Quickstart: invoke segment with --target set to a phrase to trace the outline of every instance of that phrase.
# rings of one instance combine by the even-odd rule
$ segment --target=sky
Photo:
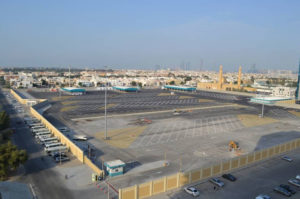
[[[0,67],[55,67],[102,68],[106,66],[113,69],[148,69],[167,68],[176,69],[185,66],[191,70],[217,70],[221,63],[225,71],[237,71],[240,64],[245,71],[255,64],[256,69],[280,69],[297,71],[300,57],[300,0],[294,0],[225,0],[180,0],[138,0],[134,1],[118,0],[96,1],[86,0],[51,0],[47,1],[35,0],[0,0]]]

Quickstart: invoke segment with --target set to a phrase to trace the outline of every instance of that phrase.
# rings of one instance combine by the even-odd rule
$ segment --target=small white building
[[[290,87],[273,87],[272,90],[272,94],[273,96],[284,97],[293,97],[291,98],[295,97],[295,94],[296,88]]]
[[[119,160],[112,160],[114,161],[105,162],[104,164],[106,167],[106,171],[107,171],[109,176],[113,177],[114,176],[123,175],[124,169],[124,168],[126,165],[123,161]]]

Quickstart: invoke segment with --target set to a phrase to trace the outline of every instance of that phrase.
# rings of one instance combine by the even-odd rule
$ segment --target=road
[[[224,188],[220,188],[214,191],[214,185],[207,181],[194,186],[200,191],[199,199],[225,199],[223,198],[238,199],[242,198],[245,199],[254,199],[257,195],[261,194],[265,194],[270,195],[272,199],[281,198],[285,198],[285,197],[273,191],[273,188],[281,184],[287,184],[288,179],[293,178],[298,174],[300,174],[300,167],[299,169],[300,161],[300,149],[288,153],[288,156],[293,158],[293,162],[288,162],[281,159],[281,157],[276,157],[271,159],[237,171],[231,173],[238,178],[236,182],[230,182],[224,179],[220,179],[225,182]],[[187,199],[194,198],[186,193],[182,190],[179,191],[153,197],[153,199]],[[300,188],[296,188],[295,186],[290,186],[298,192],[290,198],[300,198]]]

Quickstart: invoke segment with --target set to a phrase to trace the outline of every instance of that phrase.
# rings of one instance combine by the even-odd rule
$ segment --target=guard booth
[[[124,168],[126,165],[123,161],[119,160],[112,160],[114,161],[105,162],[104,165],[106,166],[106,170],[109,176],[113,177],[114,176],[123,175]]]

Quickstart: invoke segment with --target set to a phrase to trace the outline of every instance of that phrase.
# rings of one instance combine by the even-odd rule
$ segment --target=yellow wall
[[[30,111],[33,116],[39,120],[48,128],[51,133],[59,139],[61,143],[65,144],[69,149],[72,154],[80,161],[83,163],[87,164],[91,169],[99,175],[103,175],[103,171],[96,166],[87,156],[85,156],[83,151],[67,137],[62,133],[45,118],[37,111],[32,107],[30,107]],[[27,100],[33,100],[31,99],[24,99],[19,96],[15,91],[11,89],[10,91],[13,96],[22,104],[27,104]],[[43,102],[47,99],[38,99],[39,102]]]
[[[143,184],[123,189],[120,189],[119,199],[134,199],[145,198],[178,188],[179,187],[188,185],[188,184],[206,180],[216,175],[220,175],[227,172],[243,167],[258,161],[265,160],[274,156],[274,155],[278,155],[300,147],[300,139],[296,139],[279,145],[274,146],[270,148],[264,149],[260,151],[256,151],[249,154],[238,157],[209,167],[201,168],[191,171],[184,173],[178,173],[175,175],[170,176],[161,178],[154,181],[150,181]]]

